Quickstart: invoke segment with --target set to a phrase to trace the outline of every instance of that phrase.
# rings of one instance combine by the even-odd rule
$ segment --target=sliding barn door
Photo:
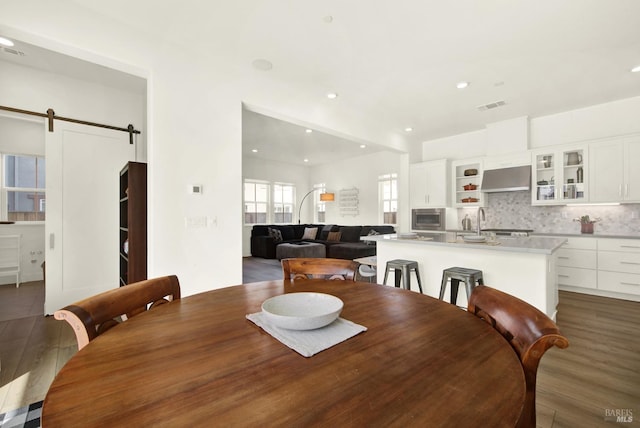
[[[56,310],[81,299],[119,286],[118,274],[119,220],[119,172],[126,162],[134,160],[135,146],[129,144],[129,133],[64,122],[55,121],[55,132],[46,134],[47,189],[46,237],[46,285],[45,314],[51,314]]]

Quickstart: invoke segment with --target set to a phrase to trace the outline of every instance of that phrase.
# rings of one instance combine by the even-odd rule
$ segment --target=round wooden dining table
[[[93,340],[69,360],[56,377],[47,393],[42,412],[42,427],[182,427],[191,426],[254,427],[296,427],[319,426],[344,427],[465,427],[469,426],[514,427],[524,404],[525,382],[521,364],[506,340],[487,323],[455,306],[415,292],[363,282],[312,280],[291,282],[279,280],[240,285],[192,295],[134,317]],[[311,291],[335,295],[345,302],[340,317],[367,327],[366,331],[310,357],[303,357],[245,318],[247,314],[259,312],[263,301],[278,294]]]

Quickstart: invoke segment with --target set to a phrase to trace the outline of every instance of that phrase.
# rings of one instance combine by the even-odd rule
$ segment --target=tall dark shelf
[[[119,251],[120,259],[120,270],[119,274],[120,286],[147,279],[147,164],[138,162],[128,162],[120,172],[120,232],[120,247]],[[125,246],[128,246],[128,251],[125,251]]]

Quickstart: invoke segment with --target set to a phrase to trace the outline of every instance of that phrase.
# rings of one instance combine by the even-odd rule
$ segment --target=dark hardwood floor
[[[570,342],[570,347],[564,350],[552,348],[544,356],[538,371],[537,394],[538,427],[572,427],[640,426],[640,303],[565,292],[561,292],[557,323]],[[74,335],[67,323],[43,316],[44,284],[40,281],[24,284],[17,290],[14,285],[0,285],[0,413],[43,399],[54,376],[77,349]],[[279,261],[245,257],[243,261],[243,283],[282,278],[282,273]],[[632,423],[620,423],[610,419],[616,412],[634,415]]]
[[[275,259],[265,259],[257,257],[243,257],[243,283],[257,282],[277,279],[281,279],[283,276],[281,264],[279,260]]]
[[[56,374],[60,369],[77,350],[75,335],[67,323],[58,321],[51,317],[44,317],[44,281],[22,283],[18,289],[14,284],[0,285],[0,413],[4,413],[43,399]]]

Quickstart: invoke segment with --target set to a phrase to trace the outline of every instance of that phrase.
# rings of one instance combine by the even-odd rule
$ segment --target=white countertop
[[[620,239],[640,239],[640,234],[621,234],[605,233],[583,234],[578,232],[574,233],[556,233],[534,232],[531,236],[557,237],[572,237],[595,238]]]
[[[539,232],[535,231],[530,233],[530,236],[547,237],[573,237],[619,239],[640,239],[640,233],[634,233],[622,234],[607,232],[596,232],[592,234],[585,234],[578,232]],[[446,232],[451,232],[458,233],[459,235],[464,234],[476,234],[475,230],[470,231],[459,229],[447,229]],[[438,232],[441,233],[446,233],[444,232]]]
[[[538,236],[524,237],[498,237],[495,243],[471,243],[463,241],[460,235],[455,242],[447,242],[447,238],[446,234],[432,234],[414,239],[399,238],[397,234],[389,234],[387,235],[376,235],[363,237],[362,240],[381,242],[398,243],[421,245],[444,246],[455,248],[481,250],[500,251],[530,253],[547,254],[551,254],[563,245],[568,240],[563,237],[542,237]]]

